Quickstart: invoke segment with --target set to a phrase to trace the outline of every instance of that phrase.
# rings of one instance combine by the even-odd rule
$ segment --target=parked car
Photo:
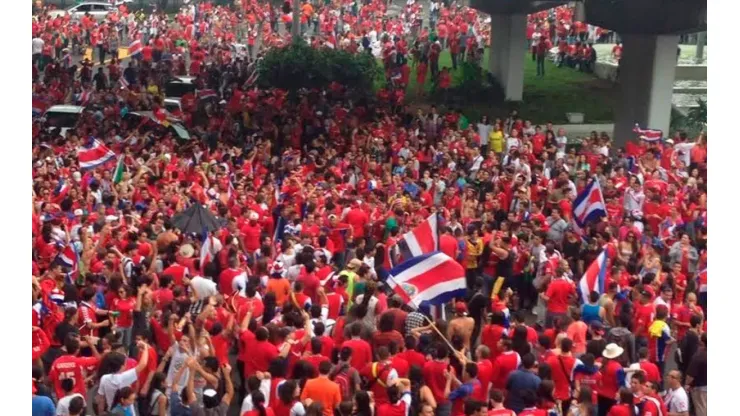
[[[100,1],[95,2],[85,2],[67,9],[65,10],[53,10],[49,12],[50,17],[64,16],[65,14],[69,14],[72,20],[78,20],[86,14],[90,14],[95,20],[100,21],[104,20],[110,12],[115,10],[115,6],[114,6],[108,2]]]
[[[63,137],[68,130],[77,126],[81,118],[85,108],[81,106],[69,105],[54,105],[46,110],[43,116],[45,120],[45,124],[50,131],[56,128],[61,129],[60,133]]]

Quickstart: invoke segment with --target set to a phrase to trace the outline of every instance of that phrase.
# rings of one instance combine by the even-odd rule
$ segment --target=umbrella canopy
[[[201,234],[205,232],[210,232],[222,228],[221,224],[213,214],[199,203],[195,203],[181,213],[175,215],[172,219],[172,225],[179,229],[185,233],[190,233]]]

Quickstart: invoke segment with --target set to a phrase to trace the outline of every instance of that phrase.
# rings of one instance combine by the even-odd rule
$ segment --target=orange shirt
[[[278,306],[282,306],[288,298],[290,290],[290,283],[287,279],[283,278],[271,278],[267,281],[266,292],[273,292],[275,295],[276,303]]]
[[[321,402],[323,406],[323,416],[332,416],[336,407],[338,406],[341,401],[341,395],[339,385],[326,377],[322,376],[317,378],[308,380],[301,394],[301,402],[308,398],[315,402]]]

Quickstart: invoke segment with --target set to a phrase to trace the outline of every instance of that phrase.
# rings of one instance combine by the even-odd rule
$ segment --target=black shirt
[[[79,329],[75,326],[67,322],[61,322],[55,329],[55,335],[58,341],[63,345],[67,336],[71,333],[79,335]]]
[[[687,375],[692,376],[694,380],[693,379],[692,387],[707,387],[707,352],[706,348],[702,348],[692,357],[689,367],[687,371]]]

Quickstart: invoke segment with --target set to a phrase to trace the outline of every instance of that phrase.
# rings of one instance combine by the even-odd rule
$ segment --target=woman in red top
[[[619,404],[613,406],[606,412],[602,413],[602,409],[599,405],[599,415],[612,416],[636,416],[635,408],[634,404],[634,397],[632,393],[629,389],[625,388],[621,388],[619,391]]]
[[[265,399],[264,395],[261,391],[257,390],[252,392],[251,395],[253,406],[253,410],[248,411],[243,413],[241,416],[276,416],[272,408],[265,408]]]
[[[305,414],[305,409],[299,399],[300,395],[300,389],[296,382],[291,380],[287,380],[278,387],[277,390],[278,400],[271,402],[270,406],[274,411],[275,416],[289,416],[292,414]]]
[[[111,309],[114,313],[114,331],[122,334],[121,340],[126,349],[130,346],[132,338],[133,312],[136,305],[136,298],[133,292],[133,288],[127,285],[123,285],[117,290],[118,297],[113,300]]]
[[[610,408],[615,406],[617,394],[621,395],[620,386],[624,386],[625,378],[625,371],[618,359],[624,353],[624,349],[613,343],[608,345],[604,350],[601,372],[602,377],[597,387],[599,415],[606,415]],[[626,403],[633,403],[631,400]]]

